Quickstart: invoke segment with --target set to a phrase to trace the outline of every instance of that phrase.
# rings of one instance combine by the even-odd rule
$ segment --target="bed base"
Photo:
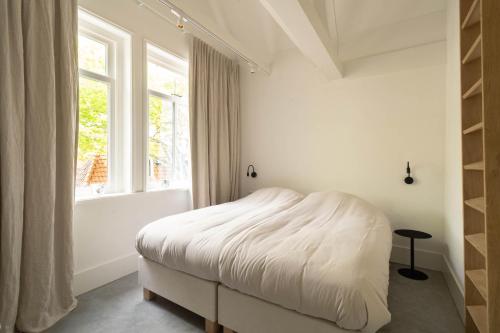
[[[198,278],[182,272],[170,269],[140,256],[139,259],[139,280],[143,287],[144,300],[152,300],[157,295],[167,299],[205,318],[205,331],[208,333],[216,333],[219,329],[219,325],[217,321],[217,287],[218,283]]]
[[[278,332],[297,333],[311,332],[320,333],[353,333],[351,331],[340,328],[333,323],[325,320],[304,315],[257,298],[243,294],[212,281],[205,280],[182,272],[171,269],[139,256],[139,280],[143,287],[144,299],[149,301],[154,299],[157,294],[205,318],[205,332],[210,333],[219,332],[219,325],[223,325],[223,333],[274,333]]]
[[[319,333],[353,333],[353,331],[340,328],[333,323],[329,321],[309,316],[293,311],[254,297],[246,295],[219,284],[218,289],[218,316],[219,324],[223,325],[227,332],[250,333],[258,332],[261,333],[275,333],[279,332],[296,333],[312,332]]]

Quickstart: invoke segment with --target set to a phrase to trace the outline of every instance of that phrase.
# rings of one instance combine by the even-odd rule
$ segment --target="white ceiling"
[[[317,12],[322,24],[327,30],[339,57],[343,61],[374,55],[445,40],[446,14],[446,0],[286,0],[290,1],[310,1]],[[271,64],[279,52],[296,46],[276,22],[259,0],[182,0],[178,3],[186,3],[188,7],[195,8],[213,20],[219,28],[232,36],[247,49]]]
[[[316,8],[325,26],[330,27],[331,38],[335,40],[338,36],[338,45],[340,57],[345,60],[372,55],[423,44],[444,40],[445,36],[445,22],[446,0],[313,0]],[[335,9],[333,14],[327,8],[333,4]],[[356,44],[356,51],[352,50],[352,44]]]
[[[446,0],[314,0],[317,8],[325,8],[327,2],[334,2],[337,19],[337,23],[341,43],[345,43],[354,40],[364,33],[368,32],[373,29],[394,24],[424,16],[437,11],[444,11],[446,8]]]
[[[293,45],[288,38],[267,11],[261,4],[259,0],[184,0],[182,2],[191,3],[204,11],[222,29],[229,33],[236,39],[256,52],[262,54],[263,58],[272,59],[276,52],[293,47]]]

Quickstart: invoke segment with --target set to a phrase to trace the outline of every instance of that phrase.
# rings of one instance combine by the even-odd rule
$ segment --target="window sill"
[[[176,188],[171,188],[165,189],[151,190],[135,192],[113,193],[105,194],[98,196],[75,199],[75,205],[82,205],[91,204],[97,202],[101,202],[103,201],[129,197],[133,196],[144,195],[155,193],[155,194],[165,192],[165,193],[177,191],[183,191],[187,192],[190,191],[190,188],[184,187],[180,187]]]
[[[121,197],[134,194],[136,193],[129,192],[125,192],[123,193],[114,193],[104,194],[97,196],[92,196],[79,198],[75,198],[75,204],[85,203],[90,202],[103,200]]]
[[[146,189],[145,191],[141,192],[136,192],[139,193],[156,193],[160,192],[177,191],[188,191],[192,190],[188,187],[184,187],[180,186],[179,187],[175,187],[156,189]]]

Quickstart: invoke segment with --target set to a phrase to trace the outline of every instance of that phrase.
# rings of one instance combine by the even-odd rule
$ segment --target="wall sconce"
[[[407,175],[408,176],[404,178],[404,182],[409,185],[414,183],[414,179],[411,176],[411,171],[409,163],[409,161],[408,160],[406,169]]]
[[[249,165],[247,168],[247,177],[251,176],[252,178],[256,178],[257,176],[257,172],[256,174],[255,169],[253,165]],[[252,168],[252,172],[250,174],[250,168]]]

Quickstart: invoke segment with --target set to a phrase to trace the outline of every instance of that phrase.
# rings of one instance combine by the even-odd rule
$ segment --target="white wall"
[[[463,288],[464,284],[463,219],[462,189],[461,130],[460,62],[459,17],[459,0],[448,0],[447,33],[447,88],[446,95],[447,99],[446,118],[446,130],[445,145],[446,149],[445,180],[445,227],[444,232],[446,247],[444,253],[448,262]]]
[[[388,215],[395,228],[412,228],[430,232],[433,239],[417,242],[417,247],[441,253],[443,246],[444,151],[446,50],[444,42],[365,59],[346,64],[347,78],[329,82],[297,51],[292,50],[282,53],[274,64],[272,75],[242,73],[242,165],[254,164],[259,175],[256,179],[242,177],[243,195],[262,186],[286,186],[305,193],[333,189],[355,194],[382,208]],[[403,183],[406,160],[411,162],[416,183],[410,186]],[[409,241],[395,236],[394,243],[407,246]]]
[[[260,176],[254,180],[242,178],[243,194],[261,186],[282,185],[306,192],[330,189],[337,189],[355,194],[372,202],[386,211],[395,227],[417,228],[434,234],[433,240],[417,242],[417,247],[444,253],[463,284],[461,221],[460,174],[458,72],[452,64],[457,63],[458,37],[454,24],[449,21],[448,41],[354,61],[345,65],[347,78],[329,83],[297,51],[289,50],[278,55],[270,77],[260,73],[252,75],[242,67],[242,165],[255,164]],[[78,203],[75,214],[75,287],[78,294],[131,272],[136,267],[134,241],[136,232],[145,224],[159,217],[189,209],[189,192],[180,190],[148,193],[138,193]],[[144,8],[139,8],[134,0],[78,0],[82,7],[131,32],[134,63],[133,70],[133,126],[142,126],[142,69],[144,39],[183,57],[187,57],[188,45],[185,38],[178,30]],[[140,191],[142,139],[133,137],[134,189]],[[402,184],[406,159],[412,162],[416,184],[409,186]],[[407,246],[407,240],[395,238],[395,243]],[[450,20],[458,20],[454,13]],[[458,0],[449,0],[455,5]]]
[[[75,264],[75,293],[80,294],[137,270],[137,253],[135,249],[135,237],[140,228],[153,221],[165,216],[185,211],[190,209],[190,192],[186,190],[172,190],[168,191],[147,192],[121,195],[77,202],[75,211],[74,234]]]
[[[139,134],[143,124],[143,88],[144,43],[146,40],[187,59],[188,45],[185,36],[174,27],[146,9],[138,7],[135,0],[80,0],[78,5],[129,32],[132,37],[132,52],[133,64],[132,73],[133,117],[132,122],[134,131],[132,153],[134,163],[133,186],[136,193],[78,202],[76,206],[74,223],[75,261],[75,292],[79,294],[137,270],[137,254],[135,250],[135,236],[142,226],[160,217],[188,210],[191,204],[190,194],[188,190],[175,190],[140,193],[143,188],[142,177],[143,172],[142,157],[144,140]]]

